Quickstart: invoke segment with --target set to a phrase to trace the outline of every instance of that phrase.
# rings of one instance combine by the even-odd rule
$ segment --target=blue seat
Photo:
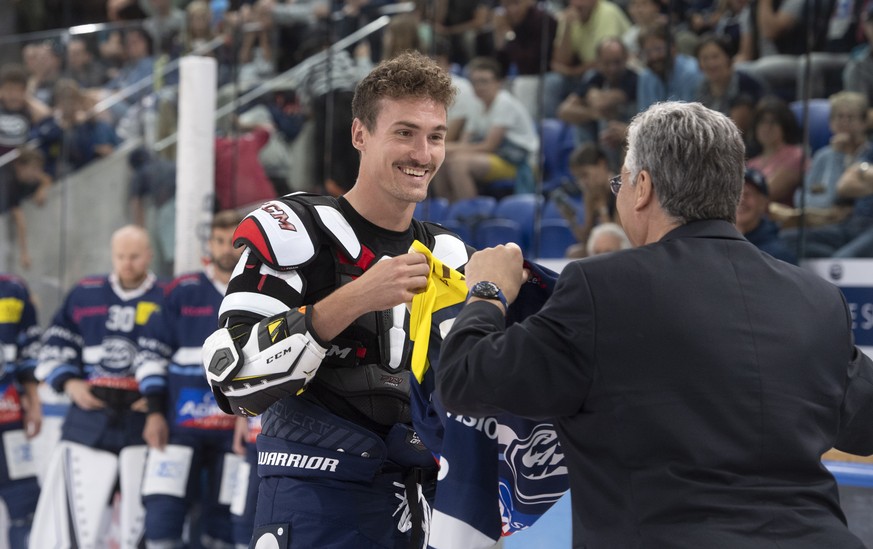
[[[546,118],[540,121],[540,133],[542,152],[542,164],[543,191],[547,193],[560,185],[564,179],[572,180],[569,168],[569,158],[575,147],[575,141],[571,126],[558,119]]]
[[[519,224],[513,220],[498,218],[492,218],[483,221],[476,227],[474,237],[475,247],[481,249],[511,242],[514,242],[523,248],[522,241],[522,230]]]
[[[830,105],[828,99],[821,98],[809,99],[808,109],[810,122],[809,127],[809,136],[810,154],[813,155],[816,151],[829,144],[832,134],[829,123],[829,115]],[[804,122],[803,116],[804,102],[800,100],[790,103],[790,108],[797,120],[798,124],[802,127]]]
[[[414,215],[415,218],[421,221],[430,221],[436,223],[441,223],[446,220],[449,208],[449,202],[446,198],[438,197],[426,199],[416,204]]]
[[[553,194],[546,200],[543,209],[542,216],[543,220],[554,219],[562,220],[564,218],[561,214]],[[568,201],[576,211],[576,221],[580,224],[584,223],[585,216],[584,201],[583,197],[581,195],[577,196],[565,195]]]
[[[544,219],[541,225],[540,236],[540,240],[538,248],[538,257],[543,259],[564,258],[568,247],[576,243],[576,239],[572,232],[568,223],[562,219]]]
[[[491,218],[497,202],[494,197],[486,196],[478,196],[468,199],[462,199],[450,204],[443,225],[455,232],[466,242],[472,245],[476,226],[484,220]]]
[[[538,214],[538,209],[542,207],[543,199],[540,195],[534,194],[516,194],[501,199],[497,204],[493,212],[492,217],[513,220],[518,224],[522,232],[522,239],[519,244],[524,250],[529,250],[532,242],[535,220]]]

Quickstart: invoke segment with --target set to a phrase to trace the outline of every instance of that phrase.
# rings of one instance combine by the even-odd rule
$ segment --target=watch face
[[[499,289],[496,284],[486,281],[476,283],[471,290],[471,294],[477,297],[491,299],[499,299]]]

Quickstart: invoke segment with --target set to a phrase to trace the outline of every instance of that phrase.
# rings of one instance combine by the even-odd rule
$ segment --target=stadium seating
[[[576,243],[576,239],[573,234],[568,223],[562,219],[543,219],[540,231],[540,238],[537,257],[546,259],[563,258],[568,247]]]
[[[558,119],[551,119],[547,118],[542,120],[540,124],[541,136],[541,143],[543,154],[543,164],[542,168],[543,180],[543,190],[545,194],[560,186],[565,179],[572,180],[569,169],[569,158],[575,146],[574,136],[571,126]]]
[[[517,223],[522,230],[521,240],[519,244],[525,251],[530,250],[533,237],[534,224],[539,212],[537,210],[542,207],[543,200],[541,196],[534,194],[519,194],[505,197],[498,202],[492,214],[494,218],[505,219],[511,220]]]
[[[449,201],[441,197],[432,197],[418,203],[415,208],[414,217],[421,221],[430,221],[436,223],[442,223],[447,219],[449,207]]]
[[[513,242],[522,245],[523,234],[521,226],[515,221],[507,219],[493,218],[482,221],[478,224],[475,230],[474,239],[474,246],[480,249]]]
[[[828,99],[818,98],[809,100],[809,135],[810,155],[814,154],[819,149],[829,144],[832,133],[829,124],[829,113],[830,105]],[[790,104],[790,108],[794,114],[799,124],[803,127],[803,119],[804,101],[795,101]]]

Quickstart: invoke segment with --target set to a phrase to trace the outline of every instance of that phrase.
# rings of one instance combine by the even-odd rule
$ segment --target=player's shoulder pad
[[[307,193],[292,193],[281,198],[267,202],[247,216],[236,229],[233,239],[235,246],[246,245],[267,266],[280,271],[294,269],[306,264],[314,258],[325,237],[339,247],[354,261],[359,259],[362,248],[356,235],[340,209],[336,199]]]
[[[456,234],[437,224],[429,222],[421,222],[420,225],[425,234],[425,240],[422,240],[431,250],[434,256],[448,266],[454,269],[459,269],[467,263],[472,252],[468,247]]]

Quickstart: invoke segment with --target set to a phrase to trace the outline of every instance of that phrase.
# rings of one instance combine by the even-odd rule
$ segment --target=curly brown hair
[[[407,51],[389,60],[383,61],[372,70],[357,86],[352,103],[352,114],[364,124],[369,132],[374,130],[383,99],[429,99],[442,104],[448,109],[453,102],[456,94],[450,75],[431,59],[416,51]]]

